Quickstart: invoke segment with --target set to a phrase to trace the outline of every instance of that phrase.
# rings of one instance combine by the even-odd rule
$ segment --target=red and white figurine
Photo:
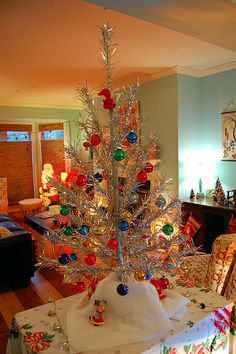
[[[107,309],[107,301],[103,300],[95,300],[94,305],[96,312],[94,315],[90,316],[89,317],[89,318],[91,322],[94,326],[99,326],[104,324],[105,322],[104,317],[103,319],[103,314]]]

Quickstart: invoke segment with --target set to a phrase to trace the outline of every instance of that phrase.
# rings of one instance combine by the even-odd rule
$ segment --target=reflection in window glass
[[[30,141],[31,139],[31,135],[29,132],[19,131],[4,131],[0,132],[0,141],[11,142],[17,142]]]
[[[48,130],[50,131],[45,131],[41,132],[41,140],[64,140],[64,131],[62,130]]]

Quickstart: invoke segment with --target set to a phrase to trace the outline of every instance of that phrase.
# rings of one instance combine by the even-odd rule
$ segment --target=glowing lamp
[[[60,176],[62,184],[63,183],[65,183],[68,176],[68,172],[61,172]]]

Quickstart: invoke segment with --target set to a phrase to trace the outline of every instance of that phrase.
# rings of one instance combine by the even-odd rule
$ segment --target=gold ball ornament
[[[126,211],[123,215],[124,219],[129,220],[132,218],[132,214],[128,211]]]
[[[146,273],[142,270],[138,270],[134,272],[134,277],[136,281],[143,281],[145,279],[146,275]]]

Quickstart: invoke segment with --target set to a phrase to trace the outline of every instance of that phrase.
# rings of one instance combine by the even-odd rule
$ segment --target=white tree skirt
[[[182,312],[189,300],[178,294],[173,293],[170,290],[166,291],[166,299],[160,300],[157,294],[155,287],[148,282],[136,282],[133,278],[129,278],[128,283],[129,291],[127,295],[121,297],[117,292],[117,287],[120,283],[113,274],[103,280],[99,283],[95,292],[84,309],[79,307],[84,298],[76,301],[70,309],[67,316],[67,332],[70,345],[79,352],[98,350],[147,341],[153,338],[161,337],[170,331],[173,327],[169,319]],[[105,324],[101,326],[95,326],[90,323],[89,316],[95,314],[94,305],[94,300],[106,300],[108,304],[108,309],[104,314]]]

